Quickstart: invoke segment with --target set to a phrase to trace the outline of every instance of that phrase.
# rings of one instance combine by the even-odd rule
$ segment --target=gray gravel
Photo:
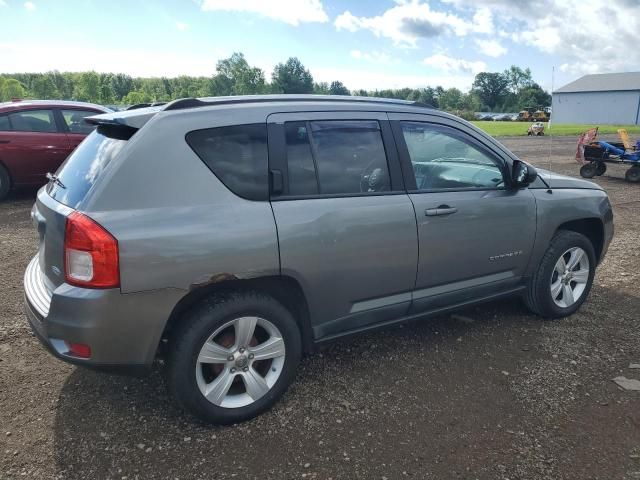
[[[613,167],[598,182],[608,190],[615,208],[616,237],[598,274],[591,297],[578,314],[562,321],[544,322],[529,314],[517,300],[504,301],[335,343],[303,361],[296,383],[272,411],[243,425],[221,428],[200,424],[178,410],[167,395],[161,364],[149,377],[141,379],[106,375],[69,366],[50,357],[31,335],[22,314],[21,275],[38,242],[28,219],[34,192],[18,192],[0,207],[0,478],[129,479],[163,478],[196,479],[404,479],[640,479],[640,392],[622,390],[611,380],[617,376],[640,379],[640,372],[628,366],[640,360],[640,331],[638,327],[640,264],[638,209],[640,205],[640,186],[623,182],[623,168]],[[575,139],[534,138],[511,138],[503,142],[524,159],[548,168],[548,151],[552,152],[552,170],[577,176],[578,166],[573,160]]]

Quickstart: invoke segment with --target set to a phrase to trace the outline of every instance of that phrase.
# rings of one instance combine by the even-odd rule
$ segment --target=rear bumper
[[[183,292],[171,289],[127,294],[123,294],[117,289],[85,289],[63,284],[50,293],[48,305],[41,289],[48,293],[41,279],[37,278],[39,271],[36,259],[35,268],[28,267],[25,273],[25,307],[26,315],[33,331],[46,348],[56,357],[74,364],[111,370],[137,372],[147,370],[153,362],[167,319]],[[84,359],[69,355],[65,341],[90,345],[92,358]]]

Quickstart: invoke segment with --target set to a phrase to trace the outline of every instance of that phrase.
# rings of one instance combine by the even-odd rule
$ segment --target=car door
[[[408,310],[415,281],[418,252],[415,217],[412,204],[405,190],[395,148],[386,114],[373,112],[312,112],[304,113],[272,114],[268,119],[272,208],[278,230],[281,272],[298,280],[306,294],[315,339],[328,338],[402,317]]]
[[[3,159],[12,175],[12,179],[15,184],[40,184],[45,182],[45,176],[47,172],[55,172],[68,154],[68,141],[65,134],[58,126],[52,109],[37,108],[18,111],[7,114],[11,130],[3,145]]]
[[[415,208],[419,241],[419,262],[413,299],[412,312],[431,310],[488,297],[515,289],[521,284],[534,241],[536,229],[536,207],[534,198],[528,189],[510,189],[510,160],[479,135],[461,123],[422,115],[390,114],[409,193]]]
[[[86,138],[86,136],[95,129],[95,126],[88,123],[83,119],[100,114],[104,112],[77,108],[63,108],[59,110],[61,117],[61,121],[65,129],[68,142],[68,155]]]

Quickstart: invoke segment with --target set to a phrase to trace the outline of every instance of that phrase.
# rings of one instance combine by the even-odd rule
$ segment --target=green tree
[[[472,85],[472,89],[479,97],[481,101],[491,109],[494,109],[498,103],[502,100],[507,92],[508,82],[502,73],[482,72],[477,74]]]
[[[458,110],[463,109],[463,93],[459,89],[455,88],[450,88],[442,92],[438,98],[438,103],[440,108],[446,110]]]
[[[171,99],[169,92],[167,92],[165,83],[163,78],[148,78],[142,80],[142,89],[147,99],[150,99],[146,101],[158,102],[167,101]]]
[[[119,101],[124,97],[131,91],[133,90],[133,80],[131,76],[119,73],[120,74],[114,74],[110,79],[110,84],[115,100]]]
[[[152,100],[145,92],[139,91],[131,91],[126,95],[122,99],[123,103],[127,105],[131,105],[143,103],[148,103]]]
[[[524,88],[532,86],[534,82],[533,81],[531,71],[528,67],[524,70],[517,66],[513,65],[509,69],[505,70],[502,74],[507,83],[507,86],[510,92],[516,95]]]
[[[350,95],[350,92],[342,82],[338,81],[333,81],[330,85],[329,90],[329,94],[332,95]]]
[[[518,111],[529,107],[548,106],[551,104],[551,95],[547,92],[539,85],[533,81],[533,84],[522,89],[517,96],[518,104]]]
[[[100,95],[100,76],[94,71],[81,73],[75,85],[73,95],[77,100],[91,102],[98,102]]]
[[[330,92],[330,87],[328,83],[326,82],[321,82],[317,83],[314,83],[313,92],[315,94],[319,94],[328,95]]]
[[[427,87],[425,88],[415,89],[410,92],[406,99],[412,101],[414,101],[430,105],[438,108],[438,100],[436,96],[435,90],[431,87]]]
[[[24,98],[27,94],[27,92],[23,85],[17,80],[13,78],[5,78],[0,87],[0,101],[8,101],[14,98]]]
[[[74,87],[73,80],[70,73],[62,73],[56,70],[47,73],[51,79],[55,86],[56,92],[57,90],[58,99],[70,100],[73,96]]]
[[[314,88],[313,78],[311,74],[296,57],[291,57],[284,63],[280,63],[275,66],[272,76],[272,84],[273,88],[276,93],[297,94],[313,93],[313,86]]]
[[[212,87],[216,95],[243,95],[264,93],[266,89],[264,72],[259,68],[250,66],[242,53],[234,53],[231,57],[218,61],[216,68],[217,73],[214,78]]]
[[[38,99],[54,99],[59,98],[59,93],[56,88],[55,84],[51,76],[47,74],[42,74],[44,75],[39,75],[33,79],[30,90],[32,96]]]

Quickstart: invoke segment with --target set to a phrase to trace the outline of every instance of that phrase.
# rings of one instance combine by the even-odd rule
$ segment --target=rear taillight
[[[97,223],[88,217],[75,211],[67,219],[66,224],[64,248],[65,264],[65,278],[67,283],[78,286],[90,288],[114,288],[120,285],[119,273],[119,256],[117,240],[107,231]]]

